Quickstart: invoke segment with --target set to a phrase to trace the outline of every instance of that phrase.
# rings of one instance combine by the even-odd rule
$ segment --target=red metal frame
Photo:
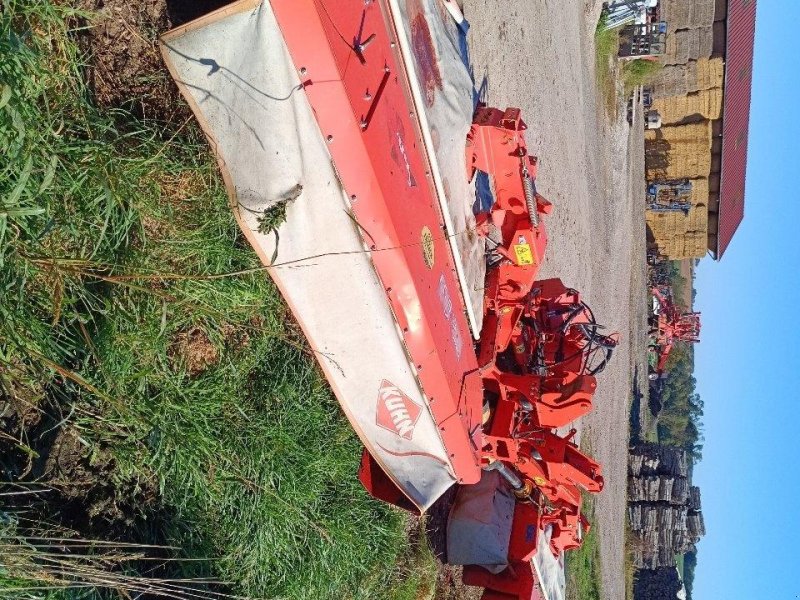
[[[494,574],[479,566],[464,566],[462,581],[466,584],[486,588],[480,600],[545,600],[538,586],[538,577],[532,562],[528,560],[511,562],[507,568],[498,574]]]
[[[699,343],[701,325],[699,312],[681,312],[672,301],[670,290],[662,290],[655,286],[651,291],[652,295],[656,298],[660,307],[655,333],[655,344],[659,358],[656,369],[657,375],[663,375],[666,370],[668,359],[675,342],[682,341],[689,343]]]
[[[504,288],[505,294],[520,298],[528,294],[542,263],[548,239],[544,224],[539,215],[550,214],[552,208],[550,203],[535,191],[535,182],[538,161],[536,157],[529,155],[524,137],[527,127],[522,119],[518,108],[508,108],[504,111],[480,106],[475,114],[474,121],[466,141],[466,160],[469,180],[477,170],[488,173],[493,181],[495,201],[491,211],[482,218],[484,223],[492,222],[501,233],[501,243],[491,249],[506,259],[498,268],[497,281]]]
[[[460,484],[477,483],[481,468],[498,461],[524,482],[514,514],[508,568],[496,576],[478,567],[465,567],[464,582],[487,587],[484,598],[540,599],[532,558],[541,529],[552,526],[551,550],[556,553],[580,544],[580,529],[589,525],[580,513],[579,486],[593,493],[603,488],[600,466],[577,449],[570,436],[563,438],[550,431],[588,412],[596,385],[593,375],[585,372],[586,337],[577,293],[555,280],[535,282],[548,240],[541,216],[550,212],[551,204],[535,192],[536,158],[528,155],[524,137],[525,126],[517,109],[478,109],[466,143],[467,177],[479,170],[489,173],[494,184],[495,206],[477,220],[499,261],[487,275],[483,332],[478,358],[473,351],[463,300],[448,240],[444,234],[445,228],[409,83],[396,39],[397,27],[385,0],[361,3],[326,0],[270,0],[277,19],[345,191],[387,297]],[[358,477],[377,498],[403,507],[404,497],[375,459],[365,452]],[[484,389],[496,396],[490,421],[482,427]],[[519,373],[499,364],[511,352]],[[541,359],[537,372],[527,370],[533,358]]]
[[[464,304],[438,204],[408,82],[394,34],[395,28],[385,1],[364,3],[305,0],[271,0],[272,7],[338,172],[367,247],[371,249],[375,269],[384,286],[410,358],[437,423],[459,482],[473,483],[479,480],[478,440],[470,440],[470,431],[479,436],[482,394],[478,377],[464,377],[477,369]],[[441,233],[431,236],[434,261],[429,267],[421,240],[425,231]]]

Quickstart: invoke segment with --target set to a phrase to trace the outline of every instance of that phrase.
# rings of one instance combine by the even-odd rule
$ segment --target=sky
[[[721,261],[702,259],[696,275],[697,309],[702,311],[702,340],[696,347],[696,374],[699,392],[705,403],[703,459],[695,469],[694,483],[701,488],[707,534],[700,543],[693,598],[697,600],[800,599],[800,118],[797,110],[800,97],[800,54],[797,49],[800,0],[760,0],[758,4],[753,91],[744,220]]]

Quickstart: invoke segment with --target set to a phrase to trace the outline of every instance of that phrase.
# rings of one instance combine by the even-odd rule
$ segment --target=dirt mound
[[[139,117],[177,123],[181,123],[191,117],[188,107],[180,100],[177,89],[168,76],[158,48],[158,36],[172,28],[228,4],[231,0],[142,0],[136,3],[125,0],[77,0],[76,5],[92,14],[81,34],[81,45],[88,55],[87,77],[97,103],[105,107],[124,108]]]
[[[158,488],[155,480],[125,480],[119,475],[115,461],[103,445],[86,441],[75,423],[75,413],[65,414],[52,399],[53,395],[65,391],[57,381],[51,389],[41,389],[39,397],[21,397],[16,389],[0,389],[0,406],[3,410],[0,422],[0,466],[2,470],[2,488],[9,491],[38,490],[37,495],[4,495],[0,510],[12,513],[23,507],[32,523],[49,522],[67,530],[78,531],[84,537],[100,537],[107,540],[135,541],[145,522],[158,512]]]
[[[209,338],[205,331],[197,326],[187,331],[179,332],[170,348],[169,354],[176,362],[185,366],[186,370],[190,376],[197,376],[218,362],[219,352],[217,348]]]

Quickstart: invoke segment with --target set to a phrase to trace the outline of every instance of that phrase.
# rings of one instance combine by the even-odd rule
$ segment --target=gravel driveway
[[[589,0],[464,0],[464,11],[472,26],[468,40],[477,84],[485,80],[486,101],[494,107],[519,106],[530,129],[526,137],[530,150],[541,158],[536,188],[554,204],[554,211],[547,221],[551,239],[542,277],[557,276],[583,293],[601,323],[622,333],[622,342],[609,367],[601,374],[593,412],[581,425],[581,434],[604,469],[606,487],[596,500],[596,520],[599,526],[604,598],[617,600],[625,598],[624,563],[624,536],[629,405],[635,364],[644,356],[646,327],[645,294],[644,155],[642,126],[629,127],[622,109],[618,117],[608,115],[596,86],[593,35],[602,2]]]

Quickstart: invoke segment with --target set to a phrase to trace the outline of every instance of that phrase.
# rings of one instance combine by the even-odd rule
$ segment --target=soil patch
[[[200,374],[218,361],[220,352],[210,339],[205,331],[198,326],[177,335],[170,348],[169,355],[185,367],[190,376],[195,376]]]
[[[127,109],[140,118],[153,119],[175,124],[181,123],[192,117],[189,109],[180,98],[177,88],[167,74],[158,46],[158,36],[172,28],[187,22],[230,3],[230,0],[142,0],[134,3],[129,0],[75,0],[74,4],[92,15],[81,33],[81,46],[88,56],[87,78],[96,100],[101,106]]]
[[[1,488],[8,491],[38,491],[34,495],[4,496],[0,508],[3,512],[14,512],[23,507],[30,522],[52,524],[70,531],[78,531],[82,537],[137,542],[140,532],[158,519],[158,501],[157,482],[142,477],[126,481],[118,475],[116,462],[103,445],[86,441],[73,420],[75,414],[64,414],[52,397],[60,390],[46,389],[36,403],[35,411],[31,412],[28,403],[15,403],[11,393],[2,392],[0,402],[5,408],[0,421],[0,450],[2,474]],[[64,382],[55,381],[52,388],[62,387]],[[21,412],[14,407],[24,407]]]

